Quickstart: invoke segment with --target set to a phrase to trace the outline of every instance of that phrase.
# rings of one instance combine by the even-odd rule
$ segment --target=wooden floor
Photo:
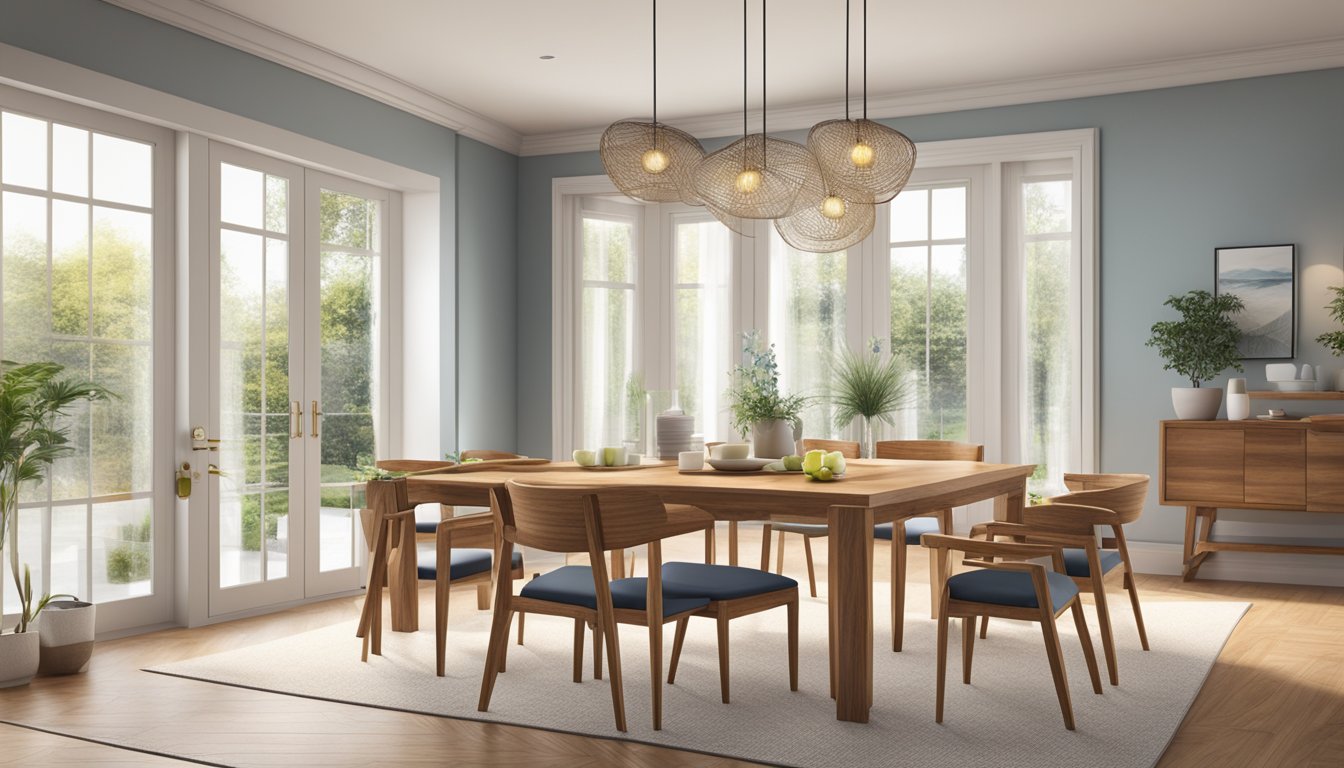
[[[327,765],[583,766],[720,767],[749,765],[739,761],[622,742],[323,702],[144,673],[140,668],[257,643],[280,636],[337,623],[356,625],[359,601],[348,597],[264,617],[190,630],[169,630],[99,644],[89,673],[69,678],[40,678],[24,688],[0,692],[0,721],[212,764],[259,766]],[[1144,599],[1247,600],[1255,603],[1232,637],[1159,766],[1340,766],[1344,755],[1344,589],[1202,581],[1184,585],[1177,577],[1145,576],[1139,582]],[[186,764],[145,754],[0,724],[0,765]],[[696,559],[702,552],[702,538],[685,537],[664,545],[666,559]],[[927,560],[917,548],[911,551],[911,589],[927,588]],[[803,552],[795,537],[787,554],[786,573],[804,579]],[[755,528],[743,531],[743,561],[759,562],[759,540]],[[817,565],[823,591],[826,547],[821,546]],[[432,593],[425,590],[422,616],[432,616]],[[474,600],[453,600],[454,611],[474,609]],[[886,555],[878,557],[878,578],[885,579]]]

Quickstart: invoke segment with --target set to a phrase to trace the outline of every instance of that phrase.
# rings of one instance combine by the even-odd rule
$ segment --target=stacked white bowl
[[[1266,377],[1271,386],[1279,391],[1292,392],[1314,391],[1317,387],[1315,371],[1311,365],[1307,364],[1302,366],[1300,376],[1297,366],[1291,363],[1266,364]]]
[[[656,438],[660,459],[676,459],[680,452],[692,450],[694,422],[694,417],[685,413],[679,409],[670,409],[656,416]]]

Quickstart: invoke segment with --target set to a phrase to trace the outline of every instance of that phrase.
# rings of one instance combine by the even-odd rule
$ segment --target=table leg
[[[837,720],[868,723],[872,699],[873,671],[873,513],[870,508],[835,506],[828,510],[829,536],[829,604],[833,613],[832,653],[833,685],[836,700]]]
[[[625,578],[625,549],[614,549],[610,551],[610,579],[616,579]]]
[[[1021,523],[1022,518],[1022,511],[1026,497],[1026,482],[1024,478],[1021,488],[1012,493],[999,496],[994,499],[994,520],[1001,522]]]
[[[734,566],[738,566],[738,522],[734,520],[729,522],[728,527],[728,542],[729,552],[728,550],[729,565]]]
[[[413,520],[399,521],[399,542],[390,557],[388,582],[392,608],[392,630],[399,632],[418,632],[418,606],[419,602],[417,564],[417,547],[415,537],[415,528]]]

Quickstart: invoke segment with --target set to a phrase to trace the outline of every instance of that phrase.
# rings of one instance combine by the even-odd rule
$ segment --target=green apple
[[[823,466],[810,476],[815,480],[825,482],[830,481],[834,479],[834,473],[827,467]]]
[[[575,450],[573,453],[573,461],[580,466],[587,467],[595,466],[597,463],[597,456],[595,451],[591,450]]]
[[[803,457],[796,455],[790,455],[782,458],[783,466],[785,470],[793,472],[801,471],[803,468]]]
[[[819,450],[809,450],[802,459],[801,464],[802,471],[810,475],[814,474],[818,470],[823,466],[825,454],[825,451]]]
[[[824,467],[830,470],[833,475],[841,475],[845,473],[846,466],[844,456],[838,450],[825,454],[823,462]]]

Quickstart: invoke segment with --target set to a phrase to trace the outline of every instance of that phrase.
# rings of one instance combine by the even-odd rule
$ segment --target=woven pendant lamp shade
[[[807,182],[820,173],[816,160],[806,148],[794,142],[767,137],[762,134],[750,134],[705,157],[696,175],[695,189],[698,196],[707,206],[729,216],[747,219],[773,219],[789,215],[814,201],[803,191],[810,190],[814,196],[817,188]]]
[[[694,175],[704,156],[704,151],[698,140],[686,132],[666,124],[629,120],[612,123],[603,133],[600,144],[600,153],[606,173],[623,194],[647,202],[681,202],[691,205],[701,204],[694,190]]]
[[[874,203],[884,203],[894,198],[906,184],[915,165],[916,151],[914,143],[902,133],[879,123],[866,119],[824,121],[813,126],[808,135],[807,146],[815,156],[826,178],[831,182],[845,188],[860,189],[872,194]]]
[[[776,220],[775,227],[786,243],[802,252],[827,253],[843,250],[860,242],[872,232],[876,220],[875,209],[870,197],[862,193],[833,186],[825,190],[819,202],[806,206],[792,215]]]

